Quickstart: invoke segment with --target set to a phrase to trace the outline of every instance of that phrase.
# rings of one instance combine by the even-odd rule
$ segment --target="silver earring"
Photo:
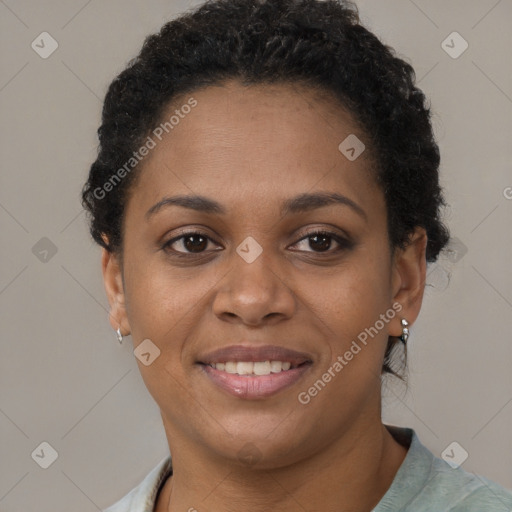
[[[409,335],[409,330],[408,328],[409,324],[407,320],[402,318],[401,322],[402,326],[402,334],[399,338],[404,345],[406,345]]]
[[[120,330],[120,328],[119,326],[116,332],[117,334],[117,338],[120,344],[122,344],[123,336]]]

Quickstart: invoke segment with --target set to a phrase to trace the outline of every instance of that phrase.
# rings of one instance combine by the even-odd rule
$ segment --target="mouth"
[[[273,395],[297,383],[313,364],[310,355],[274,346],[257,347],[253,348],[239,345],[220,349],[204,356],[197,362],[202,368],[210,382],[229,394],[242,399],[263,399]]]
[[[216,363],[211,363],[207,365],[220,371],[241,376],[261,376],[280,373],[286,371],[292,370],[297,368],[304,364],[307,364],[307,361],[298,365],[292,365],[292,363],[288,361],[273,361],[267,360],[254,362],[248,361],[231,361]]]

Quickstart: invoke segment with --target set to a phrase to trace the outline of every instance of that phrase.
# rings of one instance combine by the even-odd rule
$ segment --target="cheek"
[[[134,339],[154,338],[159,345],[164,344],[176,337],[176,331],[179,331],[186,317],[194,313],[193,309],[203,298],[208,288],[205,282],[199,281],[181,273],[162,263],[159,257],[151,258],[133,258],[127,265],[125,277],[126,281],[127,314]]]
[[[163,383],[167,393],[173,390],[180,392],[180,382],[186,380],[190,367],[191,354],[195,348],[195,340],[201,337],[199,333],[210,333],[212,318],[205,314],[212,299],[212,293],[222,276],[219,272],[204,270],[200,272],[197,268],[181,269],[173,268],[159,257],[155,257],[153,262],[149,257],[144,261],[142,257],[132,259],[126,270],[127,313],[135,349],[143,340],[148,339],[158,347],[159,353],[158,357],[149,367],[138,362],[141,374],[150,392],[158,403],[162,403],[158,397]]]
[[[325,428],[325,411],[330,411],[328,422],[333,428],[331,435],[336,435],[337,426],[347,418],[356,415],[366,403],[372,402],[380,394],[382,360],[387,342],[389,324],[380,320],[381,316],[391,309],[390,301],[389,280],[386,263],[379,267],[361,257],[356,264],[338,273],[330,279],[323,294],[316,293],[318,310],[322,312],[319,324],[323,329],[321,336],[326,335],[323,351],[324,355],[315,374],[310,378],[301,391],[298,401],[306,406],[317,424],[315,428]],[[322,301],[317,300],[322,295]],[[311,298],[316,296],[312,293]]]
[[[326,345],[319,370],[310,384],[314,386],[318,379],[328,382],[327,389],[321,391],[319,399],[314,407],[319,407],[319,412],[325,407],[329,407],[329,401],[341,402],[336,414],[341,418],[346,414],[350,414],[351,408],[363,402],[365,397],[372,396],[380,385],[380,378],[383,358],[388,339],[389,323],[381,320],[381,316],[391,309],[389,282],[389,264],[382,258],[376,259],[362,250],[352,263],[332,277],[329,281],[318,310],[322,312],[321,324],[326,325],[330,328],[324,331],[328,337],[328,348]],[[311,395],[305,390],[309,397],[316,393],[314,388]],[[322,388],[322,383],[318,383],[317,388]],[[394,317],[395,311],[391,310]]]
[[[139,370],[148,391],[159,406],[166,408],[166,404],[173,403],[171,409],[182,412],[189,409],[190,396],[184,391],[184,383],[188,377],[182,363],[183,351],[188,345],[191,333],[197,328],[197,313],[208,289],[208,283],[201,279],[183,278],[176,271],[161,263],[147,259],[132,257],[127,263],[125,272],[127,303],[126,309],[135,350],[144,340],[149,339],[158,348],[156,357],[148,366],[141,359],[137,360]],[[174,420],[179,423],[179,417]]]
[[[389,266],[384,262],[370,261],[362,251],[345,267],[325,281],[322,293],[310,291],[311,298],[318,304],[318,310],[330,316],[331,322],[340,326],[344,326],[343,337],[356,336],[360,330],[373,324],[390,306],[390,299],[391,293],[389,281]]]

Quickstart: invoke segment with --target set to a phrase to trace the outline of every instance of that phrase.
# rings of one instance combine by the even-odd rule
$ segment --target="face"
[[[355,161],[348,158],[337,148],[351,133],[364,143],[365,135],[335,100],[313,95],[312,91],[284,85],[244,87],[234,81],[208,88],[191,94],[198,104],[158,141],[145,160],[127,205],[124,222],[123,268],[114,256],[104,251],[103,270],[113,316],[121,325],[123,333],[131,333],[135,347],[149,339],[152,353],[156,346],[161,353],[148,366],[137,360],[144,382],[160,408],[170,444],[191,444],[213,457],[236,461],[248,450],[256,451],[262,466],[273,467],[314,454],[350,430],[380,421],[381,369],[388,336],[401,334],[400,318],[416,319],[421,301],[425,236],[419,236],[407,251],[390,254],[384,196],[376,184],[368,147]],[[169,119],[176,109],[175,104],[164,118]]]

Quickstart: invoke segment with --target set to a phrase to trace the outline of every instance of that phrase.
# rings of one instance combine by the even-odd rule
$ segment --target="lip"
[[[308,370],[311,366],[311,362],[305,362],[296,368],[269,375],[257,376],[243,376],[236,374],[231,374],[217,369],[205,364],[200,364],[204,372],[210,381],[228,393],[238,398],[250,400],[264,399],[273,395],[297,383]]]
[[[308,354],[272,345],[258,346],[234,345],[215,350],[200,356],[197,362],[201,367],[204,373],[212,383],[231,395],[245,400],[260,400],[276,394],[283,390],[296,384],[312,366],[312,357]],[[242,361],[251,362],[268,361],[266,360],[287,362],[296,367],[275,374],[257,376],[232,374],[215,368],[209,365],[216,363],[224,363],[229,361],[238,362]]]
[[[258,346],[236,345],[224,347],[200,356],[197,362],[203,364],[224,363],[230,361],[237,361],[255,362],[269,360],[288,362],[295,366],[312,360],[310,355],[282,347],[271,345]]]

